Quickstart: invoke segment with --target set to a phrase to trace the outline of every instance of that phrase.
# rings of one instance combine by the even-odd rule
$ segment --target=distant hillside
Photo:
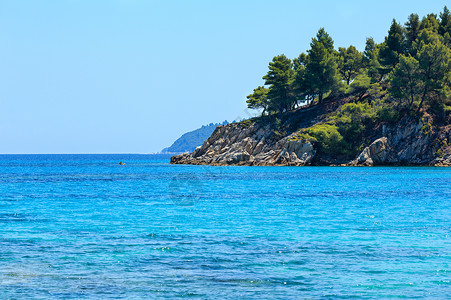
[[[184,134],[178,139],[168,148],[165,148],[160,152],[165,153],[179,153],[190,152],[194,151],[196,147],[201,146],[206,139],[212,134],[216,127],[220,125],[224,125],[228,124],[228,121],[224,121],[223,123],[214,123],[216,124],[210,123],[209,125],[205,125],[193,131]]]

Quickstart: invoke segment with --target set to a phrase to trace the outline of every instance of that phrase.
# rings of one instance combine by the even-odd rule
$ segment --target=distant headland
[[[213,132],[217,126],[229,124],[230,123],[226,120],[221,123],[212,123],[203,126],[195,130],[188,132],[184,134],[173,143],[170,147],[165,148],[160,152],[163,154],[178,154],[182,153],[191,152],[195,150],[195,148],[203,144],[203,143]]]
[[[247,98],[248,108],[261,110],[261,116],[232,124],[218,126],[204,143],[192,152],[171,157],[172,164],[244,165],[291,165],[295,166],[314,165],[345,165],[349,166],[396,165],[416,165],[451,166],[451,14],[446,6],[439,15],[429,14],[421,19],[417,14],[411,14],[403,26],[394,19],[383,43],[377,43],[371,38],[367,38],[365,50],[361,53],[353,46],[335,49],[333,40],[322,27],[310,43],[310,49],[293,59],[278,54],[269,64],[268,73],[263,77],[264,85],[256,88]]]

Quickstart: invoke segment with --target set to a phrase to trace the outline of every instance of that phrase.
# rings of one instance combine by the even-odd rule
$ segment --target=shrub
[[[434,121],[437,121],[437,123],[446,123],[448,118],[449,118],[451,110],[451,106],[448,106],[445,102],[440,99],[434,98],[436,99],[431,99],[429,102],[429,107],[428,111],[434,115],[435,116]]]
[[[444,109],[446,117],[451,117],[451,106],[448,106],[446,104]]]
[[[361,74],[357,76],[356,76],[354,80],[350,85],[350,89],[351,93],[355,94],[357,101],[361,100],[362,98],[368,91],[371,87],[371,79],[365,74]]]
[[[396,123],[400,118],[401,117],[398,111],[387,105],[382,105],[377,111],[377,117],[380,121],[385,122],[392,123]]]
[[[367,103],[350,103],[343,105],[339,112],[332,118],[337,127],[339,131],[346,141],[351,142],[358,140],[361,135],[365,130],[369,124],[373,123],[377,116],[376,110],[371,106]]]
[[[432,124],[423,119],[422,121],[424,125],[422,126],[421,130],[423,134],[427,135],[431,133],[432,129]]]
[[[347,154],[347,148],[342,136],[339,132],[337,126],[330,124],[318,124],[303,130],[297,137],[297,139],[302,139],[307,140],[313,143],[318,147],[318,151],[328,154]]]
[[[244,120],[240,122],[239,123],[245,128],[247,128],[254,124],[255,120],[253,119],[247,119],[245,120]]]

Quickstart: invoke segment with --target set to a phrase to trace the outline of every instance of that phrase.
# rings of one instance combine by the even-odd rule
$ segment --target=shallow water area
[[[391,297],[428,298],[445,299],[451,294],[450,276],[451,268],[451,168],[405,167],[221,167],[169,165],[169,156],[159,155],[0,155],[0,299],[50,298],[87,299],[126,298],[252,298],[256,299],[341,298],[377,299]]]

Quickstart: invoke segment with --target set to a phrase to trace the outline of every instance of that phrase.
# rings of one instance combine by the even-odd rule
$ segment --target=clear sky
[[[0,153],[147,153],[156,152],[169,145],[182,134],[208,123],[247,118],[245,98],[255,87],[263,83],[262,79],[273,56],[283,53],[292,59],[307,50],[311,39],[320,27],[324,27],[335,41],[335,47],[353,45],[363,51],[366,37],[373,36],[377,42],[382,42],[394,17],[403,24],[410,13],[415,12],[422,16],[430,12],[438,14],[447,3],[441,0],[417,1],[380,0],[376,1],[228,1],[74,0],[0,0]]]

